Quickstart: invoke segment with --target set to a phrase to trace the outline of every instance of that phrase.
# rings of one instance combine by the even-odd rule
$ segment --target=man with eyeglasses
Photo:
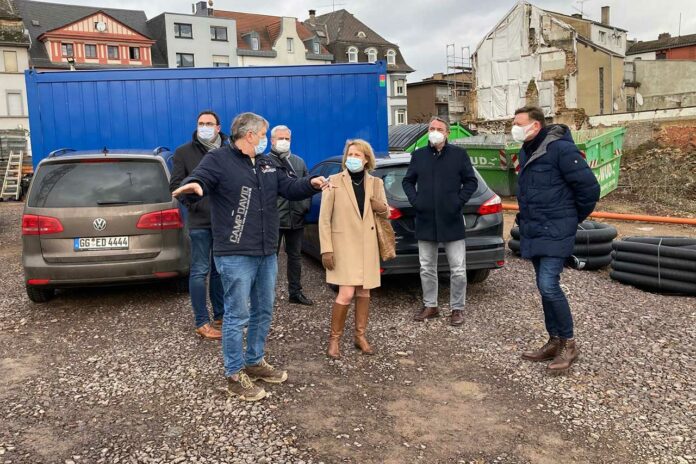
[[[278,247],[280,253],[281,243],[284,239],[287,258],[287,273],[289,300],[291,304],[313,305],[313,301],[302,293],[301,276],[302,257],[301,252],[304,229],[304,218],[311,205],[311,198],[299,201],[290,201],[279,195],[278,200],[278,209],[280,224]],[[290,151],[291,139],[291,131],[287,126],[277,125],[271,131],[271,145],[270,158],[279,166],[284,168],[291,174],[298,177],[305,177],[309,174],[303,159]]]
[[[209,198],[204,198],[200,201],[187,204],[187,222],[191,246],[191,260],[189,276],[189,290],[197,335],[205,339],[219,340],[222,336],[221,329],[224,312],[224,295],[222,281],[212,259],[212,248],[213,242]],[[229,138],[221,132],[219,116],[209,109],[198,114],[197,128],[193,133],[191,140],[176,149],[173,159],[173,170],[170,182],[171,193],[180,186],[182,180],[189,176],[210,150],[220,148]],[[211,322],[205,294],[208,292],[213,311],[213,321]],[[205,284],[209,276],[209,284]]]

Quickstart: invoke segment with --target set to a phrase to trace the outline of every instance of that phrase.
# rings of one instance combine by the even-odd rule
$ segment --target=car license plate
[[[129,236],[117,236],[115,237],[92,237],[74,238],[74,250],[77,251],[112,250],[124,250],[129,248]]]

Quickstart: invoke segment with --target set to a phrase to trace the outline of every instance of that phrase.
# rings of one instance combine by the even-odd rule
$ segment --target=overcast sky
[[[458,50],[468,45],[472,52],[478,43],[515,4],[516,0],[437,0],[433,1],[415,0],[335,0],[335,9],[346,9],[386,39],[398,45],[408,64],[416,70],[409,78],[410,83],[446,69],[446,44],[455,43]],[[611,7],[611,25],[628,30],[629,39],[654,40],[660,32],[670,32],[673,36],[677,36],[681,12],[681,35],[696,34],[696,0],[585,0],[582,6],[586,17],[600,21],[601,7],[607,5]],[[304,20],[308,17],[308,9],[316,9],[318,15],[332,11],[332,0],[213,0],[216,9],[289,16]],[[148,19],[165,11],[171,12],[190,13],[192,1],[178,0],[118,0],[64,0],[55,2],[132,9],[144,9]],[[542,8],[568,14],[576,13],[581,7],[577,0],[539,0],[531,2]]]

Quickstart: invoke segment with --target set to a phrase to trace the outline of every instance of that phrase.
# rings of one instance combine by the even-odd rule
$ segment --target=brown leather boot
[[[548,365],[547,369],[549,373],[561,373],[567,371],[572,365],[577,358],[579,353],[575,339],[560,339],[560,347],[553,361]]]
[[[417,322],[422,322],[426,319],[434,318],[439,317],[440,313],[438,307],[424,307],[424,308],[417,310],[414,315],[413,320]]]
[[[335,302],[332,311],[331,317],[330,336],[327,354],[330,357],[336,359],[340,358],[340,351],[339,347],[340,339],[343,333],[347,314],[350,305],[342,305]]]
[[[220,340],[222,337],[221,331],[216,329],[209,323],[208,323],[200,327],[195,330],[196,334],[205,339],[216,340]]]
[[[369,307],[370,297],[355,297],[355,324],[354,341],[355,347],[362,351],[363,354],[369,355],[373,355],[374,353],[367,340],[365,334],[368,323]]]
[[[523,359],[531,361],[538,362],[546,361],[554,359],[560,347],[561,342],[560,338],[552,336],[540,349],[533,351],[529,351],[525,352],[521,355]]]

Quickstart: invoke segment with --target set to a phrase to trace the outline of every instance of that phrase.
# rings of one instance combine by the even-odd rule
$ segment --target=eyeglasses
[[[202,126],[209,127],[216,127],[217,125],[216,123],[212,122],[199,122],[198,125],[198,127],[204,127]]]

